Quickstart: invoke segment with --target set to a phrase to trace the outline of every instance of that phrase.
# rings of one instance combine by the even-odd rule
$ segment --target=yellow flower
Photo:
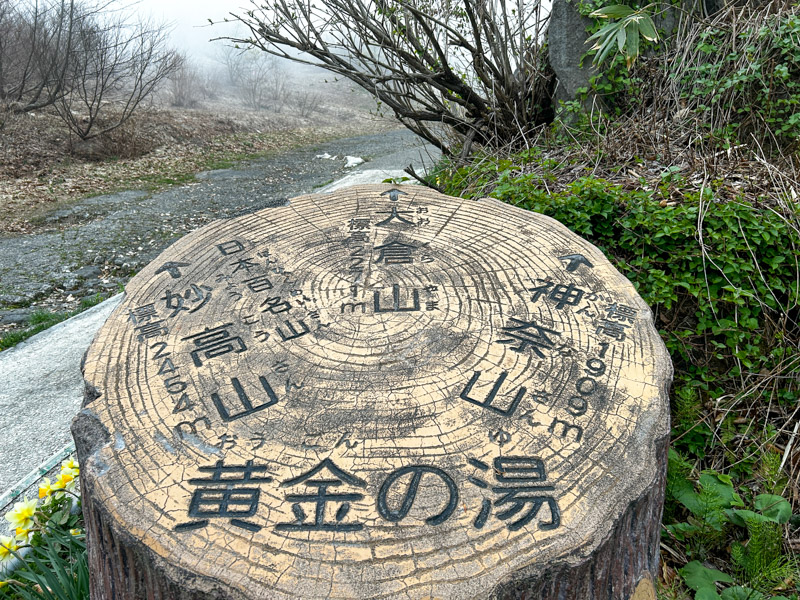
[[[32,535],[33,534],[32,530],[25,528],[15,528],[15,535],[16,539],[23,542],[27,542]]]
[[[11,511],[4,516],[12,525],[15,529],[18,528],[30,529],[34,524],[33,519],[38,503],[36,499],[31,500],[25,499],[24,501],[16,503]]]
[[[0,589],[8,585],[8,581],[0,581]]]
[[[74,536],[77,536],[82,534],[83,532],[79,529],[70,529],[70,534]]]
[[[13,552],[14,552],[19,548],[15,542],[12,538],[5,536],[0,536],[0,563],[2,563],[11,560],[14,556]]]
[[[71,469],[67,469],[61,471],[53,487],[59,489],[66,489],[70,490],[74,489],[75,485],[74,479],[76,475]]]
[[[70,458],[61,463],[61,470],[69,469],[75,472],[75,476],[77,476],[79,472],[79,464],[74,458]]]
[[[48,496],[54,492],[51,482],[49,478],[44,478],[42,482],[39,486],[39,499],[44,498]]]

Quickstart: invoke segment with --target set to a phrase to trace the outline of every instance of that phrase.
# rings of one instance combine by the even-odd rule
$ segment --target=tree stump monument
[[[295,198],[284,206],[210,224],[175,243],[127,284],[125,299],[98,334],[85,357],[86,398],[72,428],[80,458],[93,599],[452,599],[485,598],[654,600],[669,425],[667,392],[673,370],[645,302],[597,249],[552,219],[487,199],[476,201],[447,197],[419,187],[379,185]]]

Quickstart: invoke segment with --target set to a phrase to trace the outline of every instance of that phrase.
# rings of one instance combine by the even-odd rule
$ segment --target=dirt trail
[[[346,155],[363,157],[366,161],[359,169],[401,169],[413,162],[418,171],[422,163],[430,164],[429,151],[417,137],[404,129],[390,132],[336,140],[294,150],[277,156],[244,163],[237,168],[199,173],[193,183],[154,193],[130,191],[90,198],[50,213],[45,220],[53,229],[41,233],[0,235],[0,326],[22,321],[36,308],[71,310],[84,298],[100,292],[110,294],[179,237],[215,219],[225,218],[284,203],[289,198],[312,191],[351,172],[344,168]],[[338,159],[316,158],[327,153]]]

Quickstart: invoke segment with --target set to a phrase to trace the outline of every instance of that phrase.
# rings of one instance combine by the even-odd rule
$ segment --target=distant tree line
[[[221,65],[222,73],[209,71],[207,67],[199,66],[184,54],[179,54],[179,67],[170,75],[167,87],[168,100],[173,107],[194,108],[204,99],[215,99],[219,89],[226,88],[236,96],[246,108],[256,111],[268,110],[277,113],[286,112],[303,118],[308,117],[320,108],[323,95],[317,92],[293,90],[289,77],[276,58],[251,48],[243,49],[228,45],[218,45],[215,59]]]

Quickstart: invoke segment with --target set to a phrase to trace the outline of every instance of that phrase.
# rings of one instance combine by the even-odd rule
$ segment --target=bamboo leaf
[[[639,30],[637,24],[634,22],[629,22],[625,29],[626,35],[626,43],[625,47],[626,63],[628,70],[639,56]]]
[[[654,23],[649,15],[642,14],[639,24],[639,31],[642,37],[649,41],[653,42],[658,41],[658,35]]]
[[[616,40],[618,49],[621,53],[625,47],[627,34],[626,29],[622,25],[624,24],[620,23],[620,27],[616,34]]]
[[[635,12],[631,7],[624,5],[613,5],[599,9],[591,13],[589,17],[600,18],[624,18]]]
[[[614,31],[609,33],[607,37],[603,42],[601,47],[598,51],[594,64],[601,64],[614,48],[615,46],[615,39],[617,30],[621,29],[620,23],[614,23]]]
[[[605,39],[616,31],[619,26],[619,23],[608,23],[588,38],[585,43],[596,42],[592,49],[598,48],[603,44]]]

